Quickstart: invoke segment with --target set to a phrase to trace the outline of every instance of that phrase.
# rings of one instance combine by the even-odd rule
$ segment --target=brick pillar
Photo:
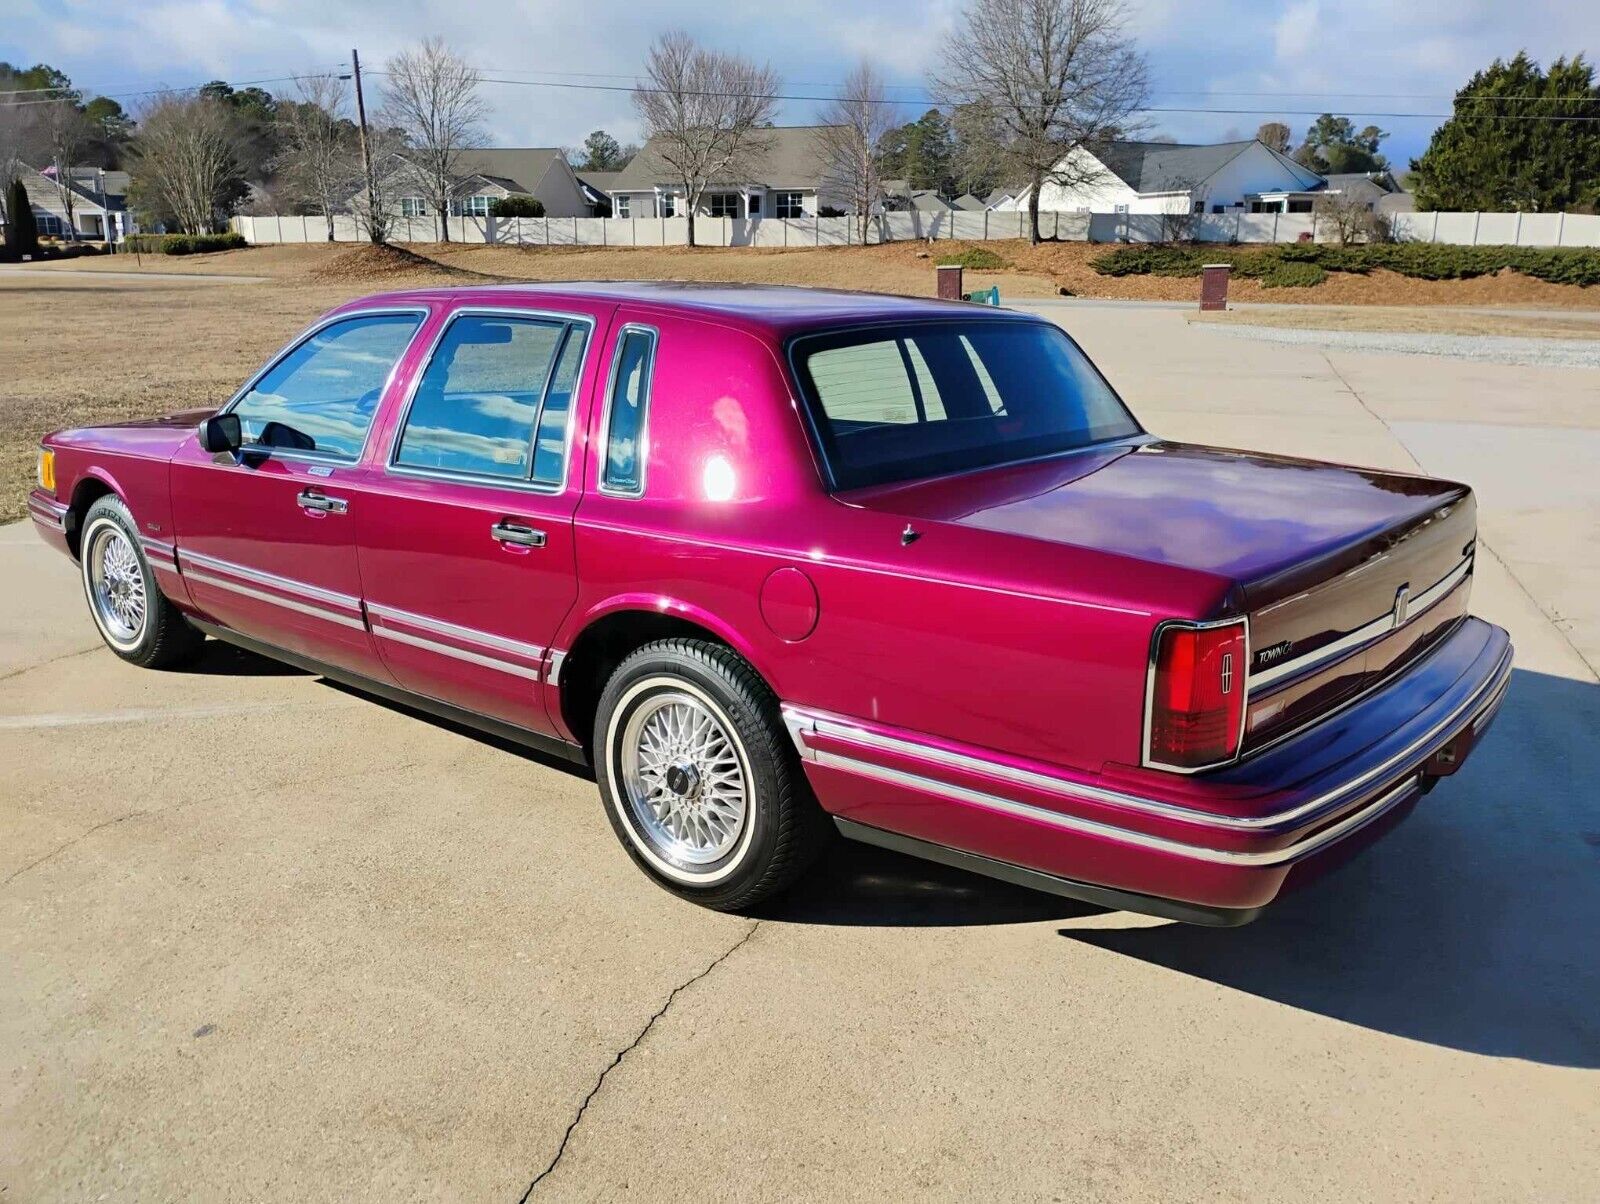
[[[1228,292],[1231,264],[1203,264],[1201,294],[1199,307],[1201,311],[1219,311],[1227,309]]]
[[[963,295],[963,269],[960,264],[954,265],[940,265],[936,268],[937,286],[937,297],[941,299],[961,300]]]

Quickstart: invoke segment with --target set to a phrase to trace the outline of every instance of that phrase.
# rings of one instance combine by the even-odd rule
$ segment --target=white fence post
[[[1474,211],[1473,235],[1471,245],[1478,246],[1478,237],[1481,220],[1481,211]]]

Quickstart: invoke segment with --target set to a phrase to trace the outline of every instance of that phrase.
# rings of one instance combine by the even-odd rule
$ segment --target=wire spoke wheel
[[[137,554],[126,534],[108,522],[95,528],[87,554],[90,595],[96,618],[102,628],[116,643],[124,645],[137,642],[144,632],[148,611],[145,576]]]
[[[682,690],[669,690],[651,695],[636,705],[623,730],[618,750],[621,784],[637,830],[658,856],[687,871],[708,870],[732,855],[742,838],[750,807],[749,780],[743,754],[718,716],[697,696]]]

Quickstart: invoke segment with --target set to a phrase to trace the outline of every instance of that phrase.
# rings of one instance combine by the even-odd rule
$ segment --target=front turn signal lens
[[[1149,688],[1146,763],[1152,767],[1193,770],[1231,761],[1238,755],[1245,707],[1247,638],[1244,620],[1217,625],[1197,626],[1175,624],[1164,627],[1157,637]]]
[[[39,453],[37,477],[40,488],[53,495],[56,489],[55,466],[55,459],[53,450],[46,448],[41,448]]]

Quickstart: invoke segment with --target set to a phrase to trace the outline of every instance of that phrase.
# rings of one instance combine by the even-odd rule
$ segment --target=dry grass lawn
[[[962,244],[908,242],[868,248],[777,249],[661,248],[613,249],[437,245],[387,252],[350,244],[264,247],[201,256],[88,258],[0,276],[0,521],[22,517],[39,437],[52,429],[221,403],[262,360],[317,314],[346,299],[387,288],[494,280],[661,279],[779,283],[922,295],[933,292],[934,266]],[[1471,281],[1419,282],[1379,272],[1368,277],[1336,276],[1315,289],[1263,289],[1256,281],[1235,281],[1234,300],[1333,304],[1480,305],[1600,309],[1600,289],[1583,290],[1510,275]],[[999,285],[1004,300],[1072,295],[1132,299],[1196,300],[1199,281],[1156,277],[1103,278],[1089,264],[1105,247],[1074,244],[982,243],[1008,262],[1007,269],[966,274],[969,289]],[[163,281],[165,275],[268,277],[265,283]],[[1392,319],[1372,315],[1387,330]]]
[[[1327,308],[1310,306],[1287,309],[1256,308],[1193,314],[1189,321],[1283,328],[1395,333],[1420,333],[1477,336],[1505,336],[1587,340],[1600,340],[1600,311],[1570,317],[1541,314],[1482,313],[1472,311],[1398,307],[1390,308]]]

